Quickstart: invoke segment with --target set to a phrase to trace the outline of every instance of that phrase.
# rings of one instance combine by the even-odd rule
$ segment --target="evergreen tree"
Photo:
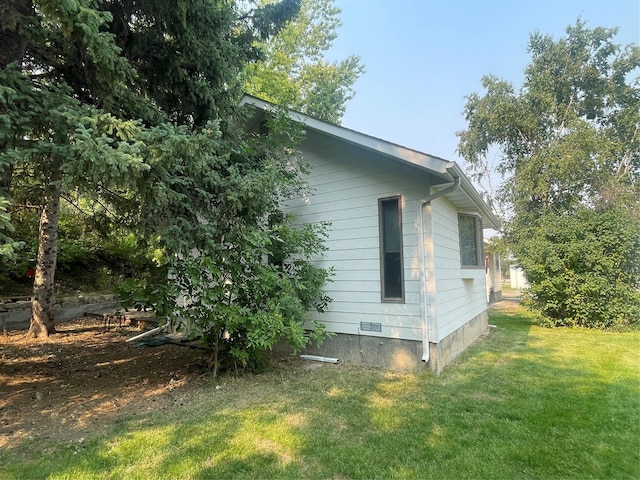
[[[30,2],[24,0],[10,3],[1,25],[3,38],[8,38],[0,78],[0,120],[3,124],[0,157],[3,172],[17,172],[7,184],[14,200],[20,198],[42,207],[31,328],[32,336],[46,336],[54,332],[53,301],[60,199],[81,196],[108,206],[117,220],[135,228],[139,235],[155,242],[173,279],[144,292],[160,314],[190,316],[220,354],[220,339],[234,331],[236,341],[228,350],[238,359],[246,361],[242,348],[266,348],[277,331],[298,345],[304,343],[302,310],[323,305],[321,287],[327,274],[303,260],[320,251],[317,227],[294,228],[292,220],[280,212],[280,198],[299,186],[299,170],[293,169],[282,141],[243,136],[234,109],[241,91],[240,74],[246,64],[261,55],[254,44],[274,33],[299,7],[293,0],[241,12],[228,2],[209,0],[186,0],[179,2],[106,2],[78,0]],[[247,281],[272,286],[257,296],[235,294],[237,314],[221,324],[208,310],[206,316],[194,306],[215,294],[208,287],[232,274],[235,286],[247,289]],[[268,268],[253,263],[274,249],[286,234],[292,242],[286,253],[297,260]],[[182,287],[190,297],[192,309],[176,310],[176,299]],[[210,267],[193,277],[189,264]],[[277,296],[287,282],[291,282],[285,301]],[[264,274],[280,281],[262,282]],[[222,296],[206,307],[217,308]],[[288,305],[287,311],[275,308],[277,304]],[[205,259],[215,259],[215,264],[203,265]],[[203,294],[196,300],[192,294],[197,290]],[[268,310],[264,302],[274,302]],[[201,257],[191,256],[196,249]]]
[[[146,168],[138,155],[138,144],[134,138],[138,128],[134,121],[118,118],[103,109],[101,99],[117,99],[119,89],[134,73],[113,41],[113,37],[102,30],[110,15],[93,8],[93,2],[44,2],[38,3],[22,0],[7,4],[1,33],[7,41],[2,56],[6,60],[0,71],[1,98],[0,117],[4,127],[0,139],[0,162],[5,178],[4,187],[16,197],[28,197],[30,203],[41,206],[38,255],[35,271],[32,320],[30,333],[35,336],[46,336],[55,330],[53,312],[58,222],[61,192],[73,188],[91,189],[92,184],[106,188],[122,179],[134,176]],[[76,79],[83,77],[93,88],[71,88]]]

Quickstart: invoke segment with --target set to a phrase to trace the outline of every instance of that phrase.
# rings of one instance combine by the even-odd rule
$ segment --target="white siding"
[[[502,289],[502,276],[500,260],[500,256],[497,254],[489,254],[489,268],[486,274],[486,281],[487,295],[488,301],[492,301],[490,297],[492,291],[497,295],[501,295]]]
[[[358,334],[414,340],[421,340],[421,319],[416,217],[418,201],[425,196],[425,176],[418,171],[365,152],[344,142],[338,142],[310,131],[300,148],[303,160],[312,166],[308,181],[312,193],[306,198],[291,200],[289,209],[302,222],[331,222],[327,243],[328,251],[317,263],[326,268],[333,267],[335,272],[332,282],[327,285],[326,292],[333,300],[324,314],[314,314],[312,318],[323,322],[328,330],[339,333]],[[405,285],[405,303],[382,303],[381,296],[378,209],[378,198],[402,195],[403,246]],[[360,322],[375,322],[382,324],[382,332],[360,332]]]
[[[487,309],[485,272],[484,268],[465,269],[461,268],[458,226],[458,211],[452,203],[442,197],[433,202],[432,209],[435,273],[435,297],[437,316],[437,338],[431,341],[439,341],[462,326],[474,317]]]
[[[417,209],[422,199],[426,197],[429,183],[425,173],[320,134],[310,132],[299,149],[301,158],[312,166],[308,179],[310,190],[308,197],[291,200],[289,206],[300,222],[331,222],[325,256],[317,261],[320,266],[334,269],[335,275],[325,291],[333,300],[324,314],[314,313],[311,318],[325,324],[328,330],[337,333],[356,334],[422,341],[422,324]],[[425,214],[424,236],[425,252],[429,257],[425,265],[433,265],[433,271],[426,272],[425,278],[429,278],[429,333],[431,342],[438,342],[487,309],[485,268],[461,269],[459,248],[458,213],[476,213],[460,212],[445,196],[432,201],[430,221]],[[401,195],[402,204],[405,303],[382,303],[381,298],[378,203],[379,198]],[[382,332],[360,331],[360,322],[373,322],[382,324]],[[429,240],[429,231],[433,236],[433,246]]]

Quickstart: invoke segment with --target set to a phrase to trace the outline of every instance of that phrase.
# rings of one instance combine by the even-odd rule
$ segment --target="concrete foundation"
[[[439,374],[450,363],[484,334],[488,331],[488,313],[485,311],[471,320],[460,328],[443,339],[438,343],[430,343],[430,354],[429,369]]]
[[[502,290],[492,291],[494,290],[491,290],[489,296],[489,303],[493,303],[501,301],[503,298],[503,294]]]
[[[422,342],[361,335],[337,334],[333,337],[326,340],[320,348],[312,347],[307,348],[302,353],[306,354],[337,358],[342,362],[353,364],[375,366],[390,370],[409,371],[416,371],[425,366],[421,360],[422,354]]]
[[[456,331],[449,335],[438,343],[429,343],[430,360],[426,365],[422,360],[422,342],[361,335],[337,334],[331,338],[326,340],[320,348],[312,347],[306,349],[301,353],[319,356],[337,358],[341,361],[353,364],[374,366],[389,370],[417,372],[425,368],[438,374],[461,353],[488,330],[488,318],[487,313],[483,312]]]

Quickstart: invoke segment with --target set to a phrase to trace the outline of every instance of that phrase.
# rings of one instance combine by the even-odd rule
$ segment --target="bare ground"
[[[30,339],[25,336],[26,330],[16,330],[0,335],[0,448],[12,448],[20,444],[22,439],[38,437],[52,442],[78,440],[111,426],[123,417],[164,408],[184,400],[193,389],[198,389],[206,383],[208,374],[204,350],[171,344],[139,349],[124,340],[140,333],[139,329],[129,326],[104,328],[102,321],[91,318],[80,318],[57,326],[58,332],[45,341]]]
[[[26,330],[16,330],[0,335],[0,448],[16,448],[25,438],[40,438],[52,443],[68,441],[81,441],[85,437],[92,437],[117,423],[119,419],[152,411],[160,411],[182,403],[206,386],[209,377],[205,352],[199,349],[171,344],[139,349],[124,340],[140,333],[139,329],[128,325],[106,329],[101,320],[84,317],[56,326],[58,332],[45,341],[26,338]],[[518,308],[519,300],[514,294],[489,307],[509,314]]]
[[[509,289],[507,290],[503,290],[502,295],[502,300],[498,302],[489,305],[489,310],[495,310],[507,313],[514,313],[520,308],[521,298],[521,294],[520,290],[513,290]]]

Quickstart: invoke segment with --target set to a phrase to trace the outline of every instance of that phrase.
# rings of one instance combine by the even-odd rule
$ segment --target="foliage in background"
[[[468,129],[459,133],[459,150],[469,166],[472,176],[480,177],[488,171],[487,155],[497,149],[500,160],[497,171],[505,177],[498,199],[510,214],[504,227],[505,240],[521,265],[531,286],[530,305],[538,310],[547,324],[598,327],[627,324],[639,320],[640,290],[640,272],[637,268],[640,221],[640,46],[631,44],[625,48],[612,43],[616,30],[600,28],[588,29],[581,20],[568,28],[566,37],[557,40],[539,33],[531,35],[529,47],[532,57],[519,92],[509,83],[492,76],[483,77],[484,97],[474,93],[468,96],[465,111]]]
[[[59,226],[59,245],[55,286],[56,295],[81,291],[85,293],[95,291],[112,292],[123,279],[135,277],[142,279],[155,274],[157,269],[148,247],[139,241],[131,231],[123,226],[119,226],[110,220],[95,225],[100,216],[97,212],[84,214],[78,212],[66,203],[61,206]],[[37,224],[38,210],[33,208],[16,211],[12,220],[15,226],[14,237],[22,240],[22,246],[13,258],[0,259],[0,290],[4,296],[29,296],[33,286],[33,276],[29,274],[29,270],[35,267],[38,244],[38,240],[33,231],[33,225]]]
[[[333,4],[333,0],[302,0],[300,11],[296,17],[288,22],[278,34],[265,40],[260,45],[264,52],[264,59],[250,64],[245,69],[245,88],[248,93],[266,100],[304,113],[316,118],[338,124],[345,112],[346,104],[356,94],[352,86],[364,71],[358,56],[352,55],[341,61],[329,62],[323,56],[331,47],[341,23],[339,16],[341,10]],[[271,0],[261,0],[264,5],[272,4]]]

